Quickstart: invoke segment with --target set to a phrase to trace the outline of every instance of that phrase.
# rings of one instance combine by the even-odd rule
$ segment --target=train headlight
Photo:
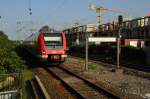
[[[45,49],[44,51],[43,49],[42,54],[46,54]]]
[[[62,58],[64,58],[68,56],[64,54],[65,55],[61,55]]]

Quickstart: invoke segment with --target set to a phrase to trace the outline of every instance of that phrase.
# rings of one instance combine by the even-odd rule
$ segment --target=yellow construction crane
[[[123,11],[115,9],[109,9],[102,6],[95,6],[97,5],[93,3],[89,3],[89,8],[91,9],[95,9],[96,11],[99,15],[98,17],[98,21],[99,25],[104,23],[103,14],[106,10],[107,11],[117,13],[128,14],[124,11]]]

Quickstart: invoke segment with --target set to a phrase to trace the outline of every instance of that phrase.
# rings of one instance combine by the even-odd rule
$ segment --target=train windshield
[[[44,40],[46,49],[61,49],[62,47],[62,37],[61,33],[44,33]]]

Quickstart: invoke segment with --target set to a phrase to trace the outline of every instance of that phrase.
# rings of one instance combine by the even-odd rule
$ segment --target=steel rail
[[[51,99],[43,84],[40,79],[37,75],[34,75],[34,80],[33,78],[30,82],[33,92],[34,96],[35,99]]]
[[[35,78],[43,94],[45,98],[46,99],[51,99],[43,84],[40,79],[36,74],[35,77]]]
[[[119,88],[117,88],[103,81],[96,81],[96,82],[91,79],[86,79],[85,77],[73,72],[73,71],[67,69],[62,66],[59,66],[59,68],[60,68],[74,76],[75,76],[80,79],[87,83],[95,88],[97,88],[97,90],[102,90],[113,97],[123,99],[140,99],[144,98],[138,95],[132,94],[127,94],[123,92],[125,91],[123,91]]]
[[[64,68],[58,66],[55,68],[58,68],[62,70],[68,74],[74,77],[77,77],[75,78],[82,80],[85,84],[86,82],[86,86],[87,85],[98,92],[98,93],[102,92],[106,95],[104,96],[111,97],[114,99],[119,99],[120,97],[119,95],[117,94],[115,94],[107,90],[105,89],[107,88],[103,88],[97,85],[94,84],[96,83],[93,83],[75,74],[70,71],[69,71]],[[78,92],[79,91],[75,89],[64,80],[60,77],[53,71],[51,70],[51,66],[50,68],[45,68],[46,71],[51,73],[60,80],[71,89],[75,92],[76,92],[77,95],[78,93],[78,97],[79,95],[81,99],[85,99],[85,97],[79,92]],[[121,95],[121,97],[121,99],[122,97]]]

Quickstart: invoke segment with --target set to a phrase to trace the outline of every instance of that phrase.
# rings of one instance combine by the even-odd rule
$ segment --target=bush
[[[23,66],[23,62],[17,54],[16,54],[15,50],[15,46],[9,39],[8,41],[8,37],[1,31],[0,32],[0,73],[11,73],[18,72],[23,68],[22,64]]]
[[[146,53],[140,48],[133,47],[129,46],[126,46],[122,48],[121,51],[121,56],[124,57],[125,60],[133,61],[142,62],[140,63],[145,63],[146,61]]]
[[[129,62],[140,63],[146,63],[146,54],[142,49],[130,46],[124,46],[126,47],[122,47],[121,50],[121,60]],[[103,59],[108,58],[113,59],[111,60],[116,61],[117,53],[117,47],[115,46],[110,46],[106,45],[108,46],[100,45],[90,45],[89,48],[89,55],[94,56],[96,56]],[[81,46],[75,46],[71,48],[70,49],[70,53],[85,54],[85,47]]]

